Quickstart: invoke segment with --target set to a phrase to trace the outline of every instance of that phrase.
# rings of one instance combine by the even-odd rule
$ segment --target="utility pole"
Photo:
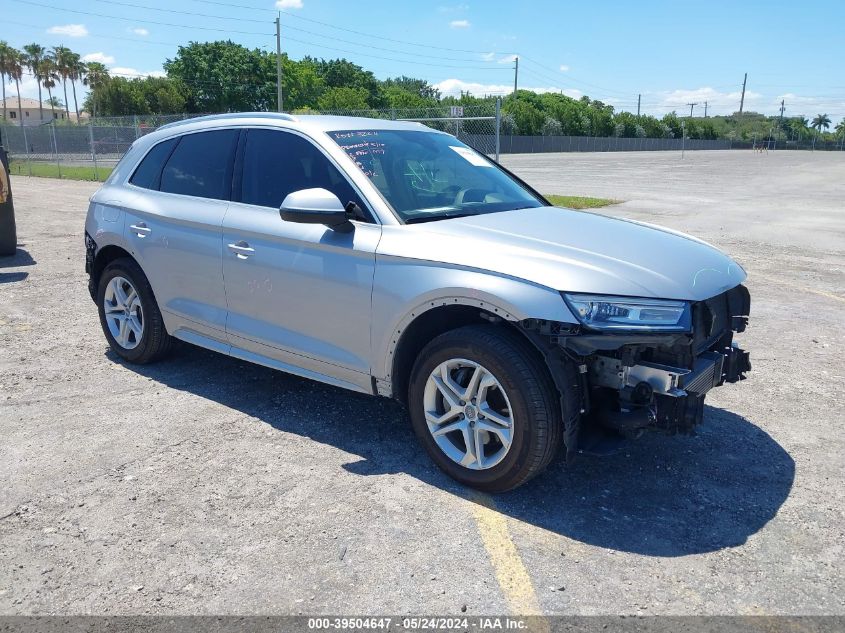
[[[515,73],[514,78],[514,96],[515,98],[518,88],[518,74],[519,58],[517,55],[514,60],[515,64],[515,68],[514,69]]]
[[[282,64],[280,38],[280,12],[275,20],[276,32],[276,58],[277,80],[277,109],[280,114],[283,110],[282,76]]]
[[[743,114],[744,103],[744,99],[746,88],[747,77],[747,73],[745,73],[742,88],[741,102],[740,105],[739,114]]]
[[[704,104],[704,118],[707,118],[708,102],[709,101],[705,101]]]
[[[638,94],[638,98],[637,115],[639,118],[640,114],[641,98],[641,94]]]
[[[782,100],[780,110],[780,118],[782,122],[785,108],[785,100]]]
[[[688,103],[685,105],[689,105],[691,109],[690,110],[690,119],[693,115],[693,111],[695,106],[698,105],[698,102],[694,102],[692,103]]]

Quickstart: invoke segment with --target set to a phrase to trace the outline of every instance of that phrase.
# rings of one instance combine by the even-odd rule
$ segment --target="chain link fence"
[[[472,106],[447,106],[401,109],[397,108],[354,110],[301,111],[293,114],[320,114],[396,120],[414,121],[451,134],[480,152],[496,159],[502,153],[645,151],[672,150],[700,150],[742,148],[758,148],[763,141],[752,142],[671,138],[646,138],[563,136],[556,135],[532,136],[513,134],[513,119],[501,113],[499,102]],[[37,126],[0,125],[0,140],[13,160],[13,173],[32,174],[50,164],[53,172],[83,167],[93,168],[91,177],[102,180],[135,140],[166,124],[195,117],[202,114],[175,114],[171,115],[142,115],[115,117],[98,117],[85,124],[53,123]],[[766,143],[767,149],[811,149],[810,138],[804,143]],[[843,149],[844,140],[819,142],[814,149]]]

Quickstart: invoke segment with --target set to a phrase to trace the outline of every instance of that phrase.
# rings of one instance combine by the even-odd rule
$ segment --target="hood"
[[[698,300],[709,298],[741,283],[746,277],[744,270],[727,255],[703,241],[668,229],[593,213],[550,207],[542,207],[443,220],[398,227],[385,227],[378,254],[436,261],[469,268],[488,270],[562,291],[671,299]]]

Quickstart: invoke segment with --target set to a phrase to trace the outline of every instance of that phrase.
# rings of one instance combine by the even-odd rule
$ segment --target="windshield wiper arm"
[[[421,223],[445,219],[449,219],[466,217],[480,215],[476,213],[444,213],[438,214],[424,215],[410,218],[405,221],[406,224],[412,224]]]

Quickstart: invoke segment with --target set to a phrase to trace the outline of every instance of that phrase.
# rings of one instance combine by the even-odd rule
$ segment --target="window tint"
[[[220,130],[185,135],[181,137],[178,145],[167,162],[162,173],[160,190],[171,193],[217,199],[227,199],[229,194],[230,180],[229,164],[233,157],[239,130]]]
[[[241,201],[250,204],[278,208],[288,194],[294,191],[311,188],[323,188],[335,194],[345,206],[350,201],[356,202],[362,210],[366,209],[354,189],[329,160],[309,141],[297,135],[284,132],[257,129],[249,131],[244,151]]]
[[[166,160],[179,138],[174,138],[162,142],[154,146],[147,154],[136,169],[130,180],[131,183],[137,186],[149,189],[158,189],[159,181],[164,161]]]

